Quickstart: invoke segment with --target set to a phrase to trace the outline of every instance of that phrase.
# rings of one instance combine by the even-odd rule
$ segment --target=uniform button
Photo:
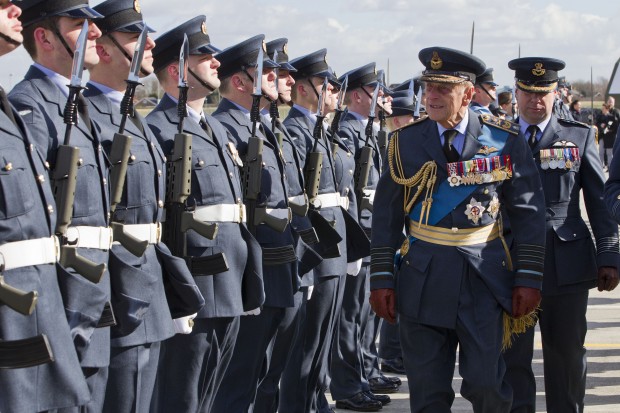
[[[47,208],[47,209],[50,214],[54,212],[54,209],[52,205],[48,205]]]
[[[136,160],[136,156],[132,154],[129,159],[131,160],[129,161],[133,161],[132,162]]]
[[[234,176],[232,172],[229,172],[229,175],[232,179],[233,177]]]
[[[262,167],[265,167],[266,165],[266,163],[264,162],[262,162]]]
[[[41,174],[42,175],[38,175],[37,178],[37,180],[41,183],[45,182],[45,176]]]
[[[575,233],[573,233],[573,237],[576,237],[578,235]]]
[[[7,171],[11,171],[13,168],[13,166],[11,162],[9,162],[5,165],[4,169]]]
[[[107,214],[107,219],[109,220],[111,216],[111,214],[109,211]]]
[[[352,155],[352,153],[351,152],[347,152],[347,157],[351,157]]]
[[[237,203],[241,203],[241,198],[237,198]]]
[[[105,178],[102,179],[103,185],[106,185],[107,183],[107,179]]]
[[[153,142],[151,142],[150,146],[151,144],[151,148],[154,148],[155,146]]]
[[[353,175],[353,170],[351,169],[348,171],[350,175]]]
[[[617,199],[619,199],[620,201],[620,193],[617,197]]]
[[[102,150],[102,146],[100,145],[98,145],[97,149],[100,153]]]
[[[198,162],[199,166],[204,166],[204,162],[205,161],[201,160]]]
[[[45,167],[48,169],[50,169],[50,165],[48,161],[45,161]]]
[[[79,158],[78,161],[78,165],[81,166],[82,166],[84,162],[82,158]]]
[[[158,203],[159,208],[163,208],[164,204],[165,203],[161,200],[159,200]]]
[[[162,172],[163,173],[161,169],[158,169],[157,172],[158,176],[162,176]]]
[[[167,157],[163,156],[165,157],[163,158],[164,162],[167,162]]]
[[[350,190],[349,188],[345,188],[345,194],[348,194]]]
[[[505,261],[502,261],[502,266],[505,267],[506,265]]]
[[[31,152],[34,151],[34,146],[35,145],[31,144],[29,145],[29,149]]]
[[[283,174],[283,178],[286,179],[286,174]]]
[[[487,188],[485,188],[483,192],[484,194],[488,194],[489,193],[489,189]]]

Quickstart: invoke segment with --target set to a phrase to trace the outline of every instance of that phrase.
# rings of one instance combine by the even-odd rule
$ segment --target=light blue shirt
[[[190,106],[186,105],[188,113],[188,118],[192,119],[194,121],[198,124],[200,124],[201,119],[205,118],[204,117],[204,112],[199,113],[192,109]],[[167,94],[170,99],[177,104],[178,104],[178,99],[177,99],[171,95]]]
[[[522,117],[519,117],[519,124],[521,133],[525,138],[528,142],[530,137],[527,130],[531,125],[526,122]],[[545,129],[550,122],[551,116],[549,117],[535,126],[538,126],[538,131],[536,136],[536,140],[539,141]]]
[[[463,149],[465,136],[469,120],[469,110],[465,112],[465,115],[461,122],[451,129],[457,130],[457,134],[452,143],[453,146],[458,153],[461,154]],[[438,132],[440,136],[440,140],[442,147],[444,144],[444,138],[443,133],[448,129],[443,127],[437,122]]]
[[[98,89],[115,105],[120,107],[122,100],[124,96],[124,93],[113,89],[107,86],[90,80],[90,84],[94,86]]]
[[[54,71],[43,66],[36,62],[32,64],[36,67],[36,68],[40,70],[58,87],[65,97],[68,97],[69,93],[69,88],[70,80],[67,78],[59,74]]]

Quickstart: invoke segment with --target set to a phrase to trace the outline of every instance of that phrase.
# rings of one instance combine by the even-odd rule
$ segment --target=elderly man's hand
[[[512,294],[512,316],[517,319],[529,314],[536,310],[541,300],[541,295],[540,290],[534,288],[524,287],[514,287]]]
[[[380,317],[392,324],[396,323],[395,294],[394,289],[379,289],[371,291],[370,304],[375,313]]]
[[[610,291],[614,290],[619,283],[619,274],[617,268],[613,267],[600,267],[598,270],[598,291]]]

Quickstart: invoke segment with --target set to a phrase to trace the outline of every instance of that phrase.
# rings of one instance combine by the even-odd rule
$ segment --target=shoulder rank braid
[[[519,135],[520,128],[518,124],[498,117],[486,114],[480,115],[480,118],[484,124],[498,128],[507,132],[514,135]]]
[[[435,161],[427,161],[414,176],[405,179],[402,163],[400,156],[400,151],[397,147],[399,139],[399,131],[395,131],[391,138],[388,149],[388,160],[391,177],[395,183],[404,186],[404,199],[403,210],[405,215],[409,214],[412,207],[424,189],[426,187],[426,192],[419,223],[425,218],[425,222],[428,222],[428,217],[433,200],[431,195],[433,191],[436,180],[437,166]],[[413,196],[411,194],[413,186],[417,186],[417,190]],[[396,172],[394,163],[396,163]]]

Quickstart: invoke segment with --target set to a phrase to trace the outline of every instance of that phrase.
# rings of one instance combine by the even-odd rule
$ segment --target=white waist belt
[[[149,244],[157,244],[161,242],[162,224],[160,223],[152,223],[150,224],[142,224],[122,225],[123,232],[141,241],[148,241]],[[114,242],[114,244],[118,244],[118,242]]]
[[[350,202],[349,198],[345,196],[343,198],[341,195],[340,199],[340,203],[339,204],[343,209],[348,210],[350,203]]]
[[[335,192],[334,193],[322,194],[317,195],[312,201],[312,205],[316,208],[324,208],[340,206],[341,205],[340,194]]]
[[[194,212],[194,218],[200,221],[209,222],[223,222],[246,223],[246,209],[244,204],[219,204],[217,205],[201,206],[196,208]]]
[[[307,201],[307,197],[306,194],[301,194],[301,195],[290,197],[288,199],[289,204],[302,205],[306,205]]]
[[[112,229],[108,227],[75,226],[74,226],[68,228],[66,236],[69,244],[81,248],[88,248],[104,250],[109,250],[113,241],[113,236]]]
[[[269,208],[265,208],[265,212],[269,215],[275,218],[282,219],[286,219],[290,222],[292,218],[292,213],[290,208],[279,208],[275,209]]]
[[[8,270],[22,267],[56,263],[59,256],[59,243],[56,235],[49,238],[43,238],[19,241],[7,243],[0,246],[0,258],[4,263],[4,270]]]
[[[363,192],[364,198],[365,198],[369,199],[371,206],[374,202],[374,199],[376,191],[377,190],[368,190],[364,189]]]

